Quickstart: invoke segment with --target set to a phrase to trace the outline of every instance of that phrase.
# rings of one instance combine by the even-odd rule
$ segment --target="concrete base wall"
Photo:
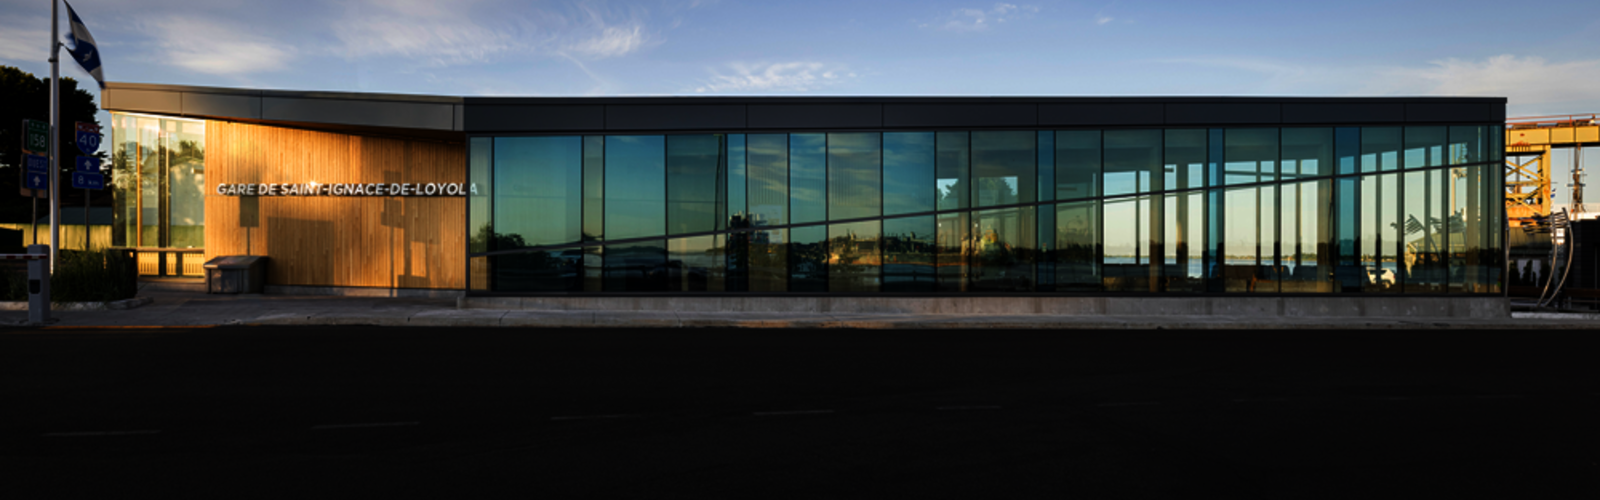
[[[361,297],[429,298],[462,298],[466,294],[461,290],[376,288],[377,287],[343,287],[321,286],[269,285],[264,285],[263,293],[269,295],[330,296]]]
[[[1144,316],[1207,316],[1240,317],[1282,316],[1297,317],[1416,317],[1505,318],[1510,316],[1508,299],[1493,297],[1290,297],[1274,298],[1240,297],[825,297],[463,297],[457,300],[461,309],[478,309],[557,311],[636,311],[879,314],[922,314]]]

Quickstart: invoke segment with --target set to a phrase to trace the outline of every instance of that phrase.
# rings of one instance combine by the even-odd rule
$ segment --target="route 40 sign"
[[[80,151],[85,155],[93,155],[98,151],[102,137],[99,124],[94,123],[76,122],[76,144]]]

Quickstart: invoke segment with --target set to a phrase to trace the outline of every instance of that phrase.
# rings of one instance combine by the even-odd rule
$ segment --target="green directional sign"
[[[45,121],[33,120],[24,120],[24,142],[22,148],[26,152],[43,155],[48,154],[49,142],[49,123]]]

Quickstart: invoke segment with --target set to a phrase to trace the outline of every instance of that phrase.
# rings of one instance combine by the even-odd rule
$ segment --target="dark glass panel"
[[[1489,154],[1496,158],[1494,163],[1484,167],[1480,176],[1486,185],[1484,197],[1485,231],[1488,243],[1486,250],[1479,255],[1488,272],[1485,293],[1500,293],[1505,279],[1505,243],[1505,232],[1508,224],[1504,208],[1504,180],[1502,160],[1502,150],[1499,141],[1503,136],[1499,126],[1493,126],[1490,131],[1491,144]]]
[[[750,245],[752,233],[743,231],[722,235],[725,239],[725,251],[727,256],[725,286],[727,292],[743,292],[750,291],[749,282],[751,260]]]
[[[1208,158],[1208,166],[1207,187],[1223,186],[1225,175],[1225,143],[1226,129],[1209,129],[1207,154]],[[1217,196],[1221,197],[1221,192],[1217,191]],[[1217,242],[1220,246],[1220,240],[1211,240]],[[1220,207],[1220,204],[1214,206]]]
[[[1399,170],[1399,153],[1401,149],[1401,127],[1364,127],[1360,135],[1361,145],[1361,172],[1366,173]]]
[[[1359,225],[1362,217],[1361,206],[1361,179],[1354,177],[1338,178],[1338,206],[1335,218],[1338,226],[1338,267],[1335,272],[1340,292],[1360,292],[1368,279],[1368,274],[1361,264],[1361,254],[1358,250]]]
[[[934,133],[929,132],[883,133],[883,149],[884,215],[892,215],[934,211],[936,198]]]
[[[1361,178],[1360,211],[1360,244],[1361,264],[1365,271],[1363,293],[1399,292],[1401,275],[1395,250],[1399,247],[1399,176],[1395,174],[1365,176]]]
[[[1353,174],[1359,171],[1359,161],[1361,154],[1361,146],[1360,139],[1361,129],[1357,127],[1342,127],[1335,129],[1336,157],[1338,165],[1337,173],[1341,175]]]
[[[1225,136],[1225,182],[1229,185],[1260,182],[1267,182],[1277,180],[1279,154],[1279,128],[1259,128],[1257,129],[1227,129]]]
[[[1162,130],[1112,130],[1104,132],[1104,192],[1106,196],[1156,191],[1164,188],[1159,185],[1164,179],[1162,173]]]
[[[747,173],[746,167],[745,138],[744,134],[733,134],[728,136],[726,152],[727,168],[726,195],[728,219],[725,227],[734,229],[748,227],[748,214],[746,201]]]
[[[1438,126],[1426,127],[1405,127],[1404,134],[1405,145],[1404,168],[1410,169],[1445,165],[1444,150],[1447,131],[1446,127]]]
[[[1405,197],[1404,202],[1405,210],[1402,264],[1404,289],[1406,293],[1443,293],[1446,282],[1445,245],[1446,236],[1443,231],[1444,216],[1443,211],[1447,205],[1444,194],[1449,186],[1444,181],[1446,170],[1406,172],[1404,182]]]
[[[1488,161],[1498,161],[1504,159],[1504,143],[1505,133],[1502,125],[1493,125],[1488,131],[1490,143],[1489,142],[1488,157]]]
[[[880,221],[865,221],[861,222],[829,225],[828,230],[827,261],[828,292],[877,292],[880,288],[882,255],[880,245]]]
[[[605,238],[609,241],[662,235],[666,229],[665,140],[663,136],[608,136],[605,142]]]
[[[561,292],[582,290],[579,276],[583,253],[577,248],[551,250],[539,250],[491,256],[489,266],[493,274],[491,281],[493,290],[505,292]]]
[[[1224,218],[1228,221],[1223,231],[1224,245],[1223,277],[1226,293],[1273,293],[1278,291],[1278,280],[1281,274],[1276,266],[1277,226],[1274,214],[1276,205],[1276,186],[1252,187],[1228,189],[1225,194]]]
[[[827,227],[820,225],[810,226],[790,228],[789,233],[788,257],[789,271],[789,292],[828,292],[828,262]]]
[[[1203,269],[1205,275],[1206,293],[1225,293],[1227,283],[1224,264],[1226,260],[1227,250],[1224,239],[1228,225],[1226,214],[1225,191],[1221,189],[1211,189],[1206,192],[1206,233]],[[1212,130],[1212,152],[1213,160],[1219,160],[1220,132]],[[1208,162],[1211,167],[1212,181],[1220,180],[1221,172],[1220,161]]]
[[[976,234],[972,241],[971,274],[971,290],[979,292],[1028,292],[1034,289],[1034,264],[1037,259],[1035,208],[1030,206],[977,211],[973,213]],[[1028,192],[1033,190],[1030,185]]]
[[[826,220],[827,216],[826,195],[826,160],[827,138],[826,134],[791,134],[789,147],[789,173],[790,219],[791,223],[816,222]]]
[[[1042,205],[1035,211],[1037,232],[1036,239],[1038,246],[1035,267],[1035,290],[1043,292],[1056,291],[1056,262],[1060,254],[1059,249],[1056,245],[1056,210],[1054,205]],[[1053,192],[1055,186],[1051,183],[1042,185],[1041,192]]]
[[[747,136],[748,201],[751,227],[783,225],[788,223],[789,189],[788,156],[788,134],[752,134]]]
[[[985,207],[1032,202],[1036,200],[1036,173],[1035,131],[980,131],[971,133],[973,193],[973,207]]]
[[[1282,179],[1286,181],[1307,177],[1333,175],[1335,144],[1332,128],[1283,128],[1282,133],[1282,162],[1280,168]]]
[[[584,247],[581,264],[582,268],[582,290],[586,292],[604,292],[604,247]]]
[[[1329,293],[1334,291],[1334,265],[1336,260],[1333,241],[1333,196],[1331,179],[1281,185],[1280,190],[1280,251],[1281,291],[1287,293]]]
[[[722,235],[707,235],[672,239],[667,241],[667,287],[669,291],[682,292],[718,292],[725,291],[725,275],[726,257],[721,246]]]
[[[1105,201],[1103,209],[1103,277],[1106,291],[1119,292],[1152,292],[1154,286],[1159,286],[1160,269],[1158,256],[1163,254],[1158,247],[1156,235],[1161,234],[1160,197],[1139,196]]]
[[[608,292],[652,292],[667,291],[670,275],[664,239],[629,243],[607,245],[604,250],[604,289]],[[608,160],[613,156],[608,152]]]
[[[970,176],[970,145],[968,132],[937,132],[936,137],[936,164],[937,210],[969,208]]]
[[[1167,129],[1164,134],[1164,150],[1163,185],[1165,190],[1180,190],[1204,187],[1205,177],[1205,164],[1207,160],[1207,131],[1203,129]]]
[[[1449,147],[1448,156],[1449,164],[1454,165],[1474,163],[1486,161],[1488,157],[1484,151],[1487,140],[1488,126],[1451,126],[1449,130]]]
[[[493,200],[492,164],[493,152],[493,139],[486,137],[476,137],[469,140],[469,169],[468,222],[469,234],[468,253],[481,253],[491,251],[490,245],[493,229],[490,205]]]
[[[1053,201],[1056,187],[1055,178],[1055,147],[1054,143],[1055,133],[1051,131],[1036,131],[1036,142],[1037,159],[1035,167],[1037,172],[1037,195],[1039,201]]]
[[[553,245],[579,242],[581,237],[582,138],[577,136],[558,137],[501,137],[494,140],[494,226],[495,238],[491,246],[495,251],[527,246]]]
[[[835,220],[882,216],[882,163],[881,136],[877,133],[835,133],[827,135],[827,151],[828,219]]]
[[[787,237],[788,230],[783,229],[751,231],[748,251],[750,266],[748,270],[749,292],[783,292],[788,290],[788,279],[789,275]]]
[[[722,210],[719,186],[724,162],[722,156],[724,135],[672,135],[666,137],[667,151],[667,218],[669,235],[717,231]]]
[[[605,171],[604,154],[605,136],[584,136],[583,141],[583,239],[587,242],[596,242],[603,241],[604,229],[604,215]]]
[[[1102,141],[1101,132],[1097,130],[1087,131],[1060,131],[1056,133],[1055,172],[1056,189],[1054,197],[1058,200],[1081,199],[1101,196],[1100,185],[1102,170],[1102,158],[1101,151]]]
[[[1164,290],[1171,292],[1196,293],[1204,291],[1203,257],[1204,245],[1204,222],[1205,212],[1203,191],[1190,191],[1165,195],[1163,237],[1160,242],[1163,250],[1162,275]]]
[[[1089,292],[1102,290],[1101,256],[1100,203],[1096,201],[1059,203],[1055,205],[1055,286],[1057,291]]]
[[[969,212],[938,214],[936,222],[937,228],[937,266],[938,292],[963,292],[967,290],[971,246]]]
[[[1484,171],[1493,166],[1454,167],[1450,172],[1450,187],[1449,199],[1453,202],[1448,215],[1449,273],[1449,293],[1487,293],[1488,275],[1490,271],[1485,265],[1489,245],[1488,231],[1493,227],[1485,217],[1491,201],[1482,178]]]
[[[935,290],[936,232],[935,217],[931,215],[883,220],[884,261],[883,268],[883,292],[931,292]]]

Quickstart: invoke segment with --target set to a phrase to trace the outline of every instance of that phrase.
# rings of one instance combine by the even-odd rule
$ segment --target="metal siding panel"
[[[1503,122],[1505,118],[1505,106],[1501,103],[1407,103],[1406,108],[1406,120],[1410,122]]]
[[[315,99],[262,97],[262,119],[273,120],[420,129],[451,130],[453,117],[452,104],[392,102],[330,99]]]
[[[463,106],[463,129],[467,132],[525,132],[603,130],[605,122],[604,105],[481,105],[468,104]]]
[[[965,126],[1037,126],[1038,105],[1032,103],[1022,104],[995,104],[884,104],[883,127],[942,127]]]
[[[745,120],[746,106],[741,104],[685,104],[683,105],[607,105],[605,115],[605,125],[607,130],[692,130],[743,129],[746,125]]]
[[[819,128],[877,128],[883,126],[883,106],[878,104],[790,104],[768,105],[749,105],[749,118],[748,127],[754,129],[796,129]]]
[[[1355,124],[1404,122],[1406,115],[1405,105],[1401,103],[1287,103],[1283,105],[1282,117],[1283,123],[1310,124]]]
[[[1281,105],[1277,103],[1238,103],[1223,102],[1219,103],[1172,103],[1166,105],[1166,121],[1168,125],[1189,124],[1260,124],[1279,123],[1281,119]]]
[[[1061,125],[1165,125],[1165,105],[1160,103],[1071,103],[1069,104],[1039,104],[1038,120],[1040,126]]]
[[[103,93],[103,107],[109,111],[127,111],[177,115],[182,114],[182,98],[180,92],[172,91],[149,90],[106,89]]]
[[[184,115],[194,115],[231,118],[260,119],[259,110],[259,97],[250,96],[185,92],[182,96],[182,107]]]

